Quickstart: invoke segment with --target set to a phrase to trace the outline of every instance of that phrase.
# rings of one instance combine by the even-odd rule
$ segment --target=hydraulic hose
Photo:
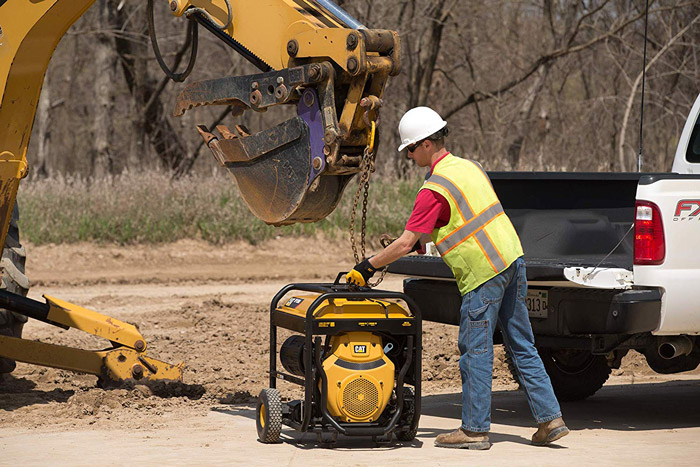
[[[174,81],[181,82],[185,80],[189,75],[194,67],[196,60],[198,45],[198,23],[188,16],[189,23],[187,31],[185,47],[191,43],[191,49],[189,61],[186,69],[180,73],[176,73],[167,66],[164,61],[158,45],[155,29],[154,20],[154,0],[148,0],[147,11],[147,15],[149,35],[156,59],[161,68],[168,77]],[[229,6],[229,17],[231,17],[231,11]]]

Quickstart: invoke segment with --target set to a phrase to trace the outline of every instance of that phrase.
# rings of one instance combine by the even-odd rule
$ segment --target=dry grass
[[[227,177],[218,173],[209,177],[199,175],[173,181],[166,174],[152,172],[148,173],[127,173],[106,179],[89,179],[70,177],[24,181],[19,191],[20,222],[23,238],[37,244],[87,241],[124,244],[170,242],[185,238],[199,238],[218,244],[244,239],[253,243],[280,235],[311,236],[321,233],[333,237],[347,235],[352,204],[357,181],[352,180],[339,206],[328,218],[315,224],[300,224],[278,228],[266,225],[251,214],[238,194],[235,184]],[[400,233],[411,210],[416,191],[420,184],[420,180],[400,181],[374,178],[370,191],[367,232],[369,237],[374,238],[385,232]]]

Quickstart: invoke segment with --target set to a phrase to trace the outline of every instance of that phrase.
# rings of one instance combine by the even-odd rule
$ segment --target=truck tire
[[[11,219],[0,262],[0,267],[2,271],[2,282],[0,288],[10,292],[26,296],[29,289],[29,282],[25,274],[26,253],[20,242],[18,223],[19,213],[17,202],[15,204]],[[0,334],[7,336],[20,338],[22,334],[22,329],[28,317],[0,308]],[[0,375],[12,372],[16,366],[15,361],[0,357]]]
[[[592,395],[602,387],[609,377],[611,370],[605,357],[601,355],[593,355],[590,351],[582,350],[538,348],[539,353],[545,368],[550,377],[555,394],[560,401],[573,401],[582,400]]]

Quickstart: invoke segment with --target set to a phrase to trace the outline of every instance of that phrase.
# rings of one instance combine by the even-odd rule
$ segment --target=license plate
[[[548,302],[548,291],[539,289],[528,289],[526,297],[526,304],[530,318],[547,318]]]

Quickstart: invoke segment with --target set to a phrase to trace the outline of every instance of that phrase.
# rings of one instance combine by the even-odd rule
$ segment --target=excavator
[[[194,107],[213,105],[230,106],[234,118],[248,111],[262,112],[279,105],[295,106],[296,116],[272,128],[254,134],[240,124],[231,129],[219,124],[215,133],[201,124],[196,128],[218,163],[230,172],[247,207],[262,221],[276,226],[321,220],[334,210],[352,176],[367,170],[367,159],[375,156],[378,113],[388,78],[400,73],[400,41],[396,31],[367,28],[329,0],[258,0],[254,3],[246,0],[171,0],[166,3],[173,15],[186,21],[192,43],[190,59],[184,73],[170,70],[160,54],[153,19],[154,0],[146,0],[150,34],[157,61],[170,78],[182,83],[195,65],[198,27],[202,27],[260,69],[260,73],[187,83],[176,99],[173,114],[178,117]],[[69,27],[90,7],[94,0],[0,0],[0,242],[4,247],[1,264],[0,313],[0,373],[10,373],[18,361],[96,375],[100,384],[134,381],[182,381],[183,363],[172,365],[147,356],[148,343],[135,326],[45,294],[43,301],[26,298],[29,282],[24,272],[25,251],[20,242],[16,199],[19,183],[28,174],[27,149],[46,69],[57,44]],[[108,340],[105,350],[87,350],[23,339],[21,329],[29,317],[65,329],[74,328]]]

